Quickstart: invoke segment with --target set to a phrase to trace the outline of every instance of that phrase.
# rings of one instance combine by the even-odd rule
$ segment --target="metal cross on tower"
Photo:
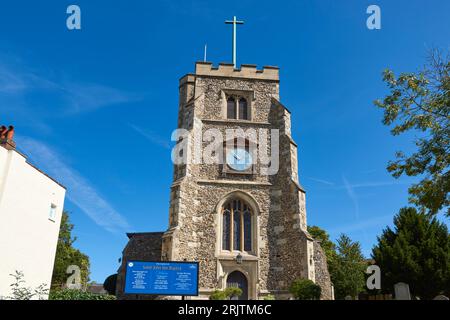
[[[238,21],[236,18],[236,16],[234,16],[232,21],[228,20],[224,22],[227,24],[233,24],[232,43],[232,59],[234,67],[235,69],[236,67],[236,29],[237,24],[244,24],[244,21]]]

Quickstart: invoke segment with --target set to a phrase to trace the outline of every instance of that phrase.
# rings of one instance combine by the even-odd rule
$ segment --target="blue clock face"
[[[251,167],[252,163],[252,157],[250,153],[244,149],[242,148],[236,148],[238,149],[233,149],[228,151],[227,153],[226,160],[228,166],[237,171],[243,171],[247,170]]]

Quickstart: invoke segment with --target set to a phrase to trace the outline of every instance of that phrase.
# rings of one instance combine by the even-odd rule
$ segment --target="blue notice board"
[[[127,261],[126,267],[125,286],[124,294],[145,294],[168,295],[198,295],[198,262],[173,262]]]

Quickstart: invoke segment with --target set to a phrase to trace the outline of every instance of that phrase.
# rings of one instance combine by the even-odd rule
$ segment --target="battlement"
[[[279,68],[271,66],[264,66],[262,70],[258,70],[256,65],[246,64],[242,64],[240,68],[234,68],[233,64],[227,63],[220,63],[218,67],[213,66],[212,62],[196,62],[195,73],[196,76],[203,76],[224,77],[241,78],[276,81],[279,81]]]

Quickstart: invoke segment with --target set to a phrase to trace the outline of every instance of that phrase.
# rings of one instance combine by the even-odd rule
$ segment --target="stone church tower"
[[[172,261],[198,261],[200,266],[199,287],[199,298],[206,298],[215,290],[237,285],[243,289],[242,299],[260,299],[270,294],[280,299],[289,298],[288,289],[293,280],[301,277],[311,279],[322,287],[322,299],[332,299],[332,290],[325,257],[319,243],[312,238],[306,230],[305,191],[299,183],[297,145],[291,137],[291,113],[279,100],[279,71],[277,67],[268,67],[258,70],[255,65],[242,65],[240,69],[234,68],[233,64],[220,64],[217,68],[206,62],[196,62],[195,73],[182,76],[179,85],[179,107],[178,128],[184,128],[186,147],[182,152],[187,162],[174,166],[173,183],[170,190],[169,229],[163,233],[128,234],[130,241],[124,251],[123,265],[127,260],[148,258]],[[225,142],[212,153],[222,160],[219,164],[203,161],[200,157],[211,141],[205,138],[212,129],[220,132]],[[227,140],[229,129],[255,130],[257,136]],[[255,151],[280,154],[266,164],[261,163]],[[260,132],[267,132],[267,142],[262,140]],[[118,289],[120,294],[122,277],[119,271]],[[268,166],[275,167],[275,171],[267,175]]]

